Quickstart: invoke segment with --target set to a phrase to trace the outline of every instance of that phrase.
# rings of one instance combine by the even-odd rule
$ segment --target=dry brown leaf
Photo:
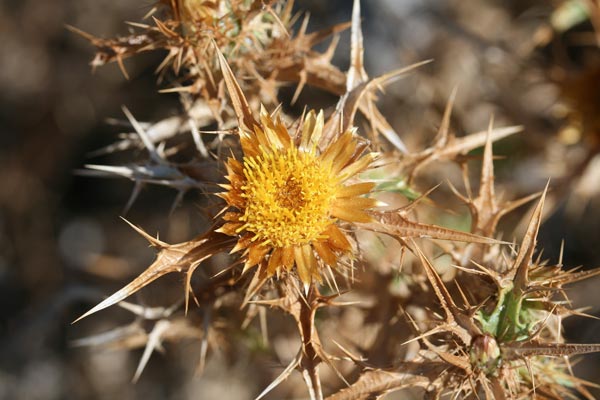
[[[164,275],[174,272],[185,272],[215,254],[224,251],[233,245],[232,238],[209,229],[208,233],[186,242],[170,245],[151,237],[140,228],[130,224],[134,229],[148,240],[152,246],[159,249],[156,260],[143,272],[131,282],[107,298],[75,320],[74,323],[88,316],[111,306],[123,300]],[[192,288],[186,287],[186,296]]]

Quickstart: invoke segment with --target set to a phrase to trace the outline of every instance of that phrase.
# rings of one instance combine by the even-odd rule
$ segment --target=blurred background
[[[83,38],[65,29],[66,23],[103,38],[128,32],[124,21],[139,21],[152,5],[149,1],[78,0],[72,1],[3,0],[0,4],[0,251],[0,399],[190,399],[195,398],[252,399],[269,381],[242,354],[235,362],[215,354],[202,376],[195,374],[200,348],[195,340],[168,347],[165,354],[154,354],[138,384],[130,383],[142,351],[97,350],[72,346],[72,341],[131,321],[129,312],[115,308],[72,326],[73,320],[147,266],[154,256],[147,243],[119,218],[132,190],[132,183],[124,179],[99,179],[75,174],[87,163],[124,164],[132,155],[93,156],[94,151],[116,141],[124,104],[141,121],[154,121],[178,113],[179,102],[175,94],[159,94],[154,70],[165,54],[146,54],[124,62],[131,78],[126,80],[116,64],[91,72],[92,46]],[[459,88],[451,125],[457,135],[484,130],[493,114],[496,126],[523,125],[525,132],[495,145],[498,188],[512,198],[541,190],[549,177],[554,188],[547,208],[549,212],[538,239],[545,256],[556,263],[564,239],[564,266],[600,267],[600,17],[599,5],[591,1],[499,1],[372,0],[362,2],[366,69],[371,77],[427,58],[435,61],[387,89],[380,105],[410,150],[421,148],[434,136],[446,102],[454,86]],[[205,201],[201,193],[189,193],[171,215],[169,211],[177,193],[165,188],[146,187],[126,217],[167,242],[186,240],[202,231],[208,221],[198,208]],[[311,10],[311,31],[350,19],[351,0],[319,1],[296,1],[296,9]],[[573,342],[600,342],[600,323],[592,319],[574,318],[565,322],[566,338]],[[571,294],[575,307],[588,306],[586,312],[600,317],[600,299],[597,278],[575,287]],[[600,383],[600,356],[587,356],[576,366],[579,376]],[[344,33],[335,62],[344,70],[348,64],[349,34]],[[144,299],[168,285],[179,288],[180,278],[169,278],[146,289]],[[299,105],[320,94],[322,103],[332,105],[336,98],[305,89]],[[282,99],[293,94],[293,87],[282,91]],[[507,231],[507,240],[520,235]]]

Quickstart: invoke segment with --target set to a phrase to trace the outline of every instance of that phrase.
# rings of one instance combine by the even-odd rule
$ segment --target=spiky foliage
[[[235,336],[259,316],[264,344],[269,343],[266,322],[277,312],[291,316],[299,337],[297,353],[283,371],[256,398],[264,398],[296,370],[302,375],[310,399],[354,399],[374,399],[396,390],[427,391],[427,396],[490,399],[543,397],[559,399],[579,393],[587,396],[586,383],[571,375],[568,356],[600,350],[600,345],[565,344],[561,326],[563,318],[579,313],[569,308],[564,286],[598,273],[567,271],[533,257],[547,191],[511,201],[499,200],[495,191],[492,143],[520,131],[519,127],[492,128],[458,138],[449,126],[456,90],[449,99],[433,144],[410,152],[377,110],[375,93],[421,63],[370,80],[364,69],[359,0],[355,0],[351,24],[351,66],[346,74],[329,64],[336,40],[324,56],[312,51],[313,44],[342,29],[343,25],[308,35],[305,23],[295,37],[286,33],[291,24],[291,3],[184,1],[161,2],[162,19],[154,18],[155,26],[137,26],[143,32],[138,39],[101,40],[89,37],[99,50],[95,65],[122,59],[146,50],[169,49],[169,54],[158,70],[172,64],[189,102],[186,116],[148,126],[138,122],[125,107],[125,114],[138,135],[107,150],[125,149],[137,141],[147,149],[150,158],[145,165],[124,167],[92,166],[95,170],[123,175],[135,181],[137,190],[146,182],[168,185],[184,193],[189,190],[212,191],[210,198],[221,203],[210,213],[213,224],[197,237],[172,245],[157,239],[131,224],[158,252],[155,261],[138,277],[84,314],[81,319],[118,303],[138,316],[132,324],[76,343],[82,345],[146,349],[134,377],[139,378],[153,351],[164,341],[201,339],[201,367],[214,346],[235,348]],[[431,223],[439,215],[421,178],[439,163],[453,163],[462,168],[466,194],[451,186],[457,198],[467,205],[472,226],[465,232]],[[290,116],[274,104],[277,81],[297,81],[297,94],[308,83],[341,95],[336,107],[329,111],[306,111],[301,117]],[[170,308],[146,308],[123,301],[166,274],[184,274],[182,299]],[[539,196],[520,245],[502,242],[497,226],[505,215]],[[168,147],[168,141],[184,124],[192,132],[198,155],[187,164],[175,164],[168,157],[178,149]],[[478,195],[472,195],[469,180],[469,152],[484,145]],[[356,114],[362,113],[372,127],[371,138],[385,137],[388,143],[376,148],[356,126]],[[220,123],[212,142],[198,128],[214,119]],[[346,314],[363,319],[360,329],[343,333]],[[322,385],[324,363],[340,379]],[[444,256],[451,261],[444,267],[437,256]]]
[[[470,274],[478,273],[479,286],[487,286],[492,281],[488,297],[473,305],[464,297],[464,307],[459,307],[445,284],[421,250],[415,247],[429,282],[443,310],[444,318],[418,336],[424,345],[425,352],[435,359],[445,362],[450,367],[447,374],[440,378],[439,393],[452,392],[468,398],[530,398],[537,394],[546,398],[561,399],[569,396],[569,390],[574,389],[584,395],[588,395],[584,382],[571,375],[567,356],[599,351],[600,345],[565,344],[560,329],[561,319],[577,313],[560,305],[562,299],[555,298],[557,293],[562,293],[563,286],[599,272],[595,271],[583,273],[561,271],[561,266],[548,266],[533,258],[536,237],[538,232],[543,208],[544,192],[532,215],[528,228],[517,254],[496,259],[486,266],[477,265],[478,270],[465,272]],[[454,284],[460,286],[461,279],[457,278]]]
[[[172,187],[179,192],[174,208],[190,187],[199,183],[198,170],[205,168],[196,162],[180,165],[169,161],[169,156],[178,153],[181,149],[176,147],[168,148],[169,140],[183,133],[191,133],[198,153],[204,159],[219,148],[221,140],[212,140],[214,133],[226,134],[232,126],[232,106],[223,95],[225,80],[220,65],[218,54],[223,54],[235,76],[247,78],[238,82],[253,113],[259,113],[261,104],[272,107],[276,106],[280,86],[289,82],[298,84],[293,101],[297,99],[305,86],[310,85],[340,96],[346,94],[346,74],[330,63],[338,42],[338,33],[346,29],[350,24],[340,24],[320,31],[307,33],[308,16],[304,17],[296,33],[291,31],[299,16],[292,16],[293,1],[225,1],[160,1],[147,15],[145,19],[152,17],[153,24],[138,23],[132,24],[133,34],[115,39],[99,39],[76,28],[69,27],[90,41],[98,50],[91,64],[95,68],[111,62],[117,62],[127,77],[123,60],[146,51],[167,50],[167,55],[157,70],[162,78],[169,72],[177,84],[163,92],[178,92],[184,109],[182,115],[147,124],[147,130],[127,113],[128,120],[136,134],[126,134],[124,139],[93,153],[97,155],[139,147],[146,147],[151,154],[148,163],[134,165],[112,166],[91,164],[81,173],[94,176],[121,176],[133,180],[136,185],[125,210],[130,208],[143,186],[150,183]],[[357,110],[368,116],[375,130],[386,137],[398,149],[405,150],[404,144],[375,106],[373,91],[363,89],[354,94],[361,94],[352,101],[357,104],[350,119]],[[367,80],[360,58],[350,72],[348,89],[353,89]],[[331,42],[324,54],[313,50],[314,46],[330,38]],[[218,124],[218,131],[207,132],[201,130],[214,122]],[[162,143],[166,147],[157,155],[153,148],[155,143]],[[362,46],[358,47],[353,57],[362,57]],[[373,80],[370,85],[383,85],[382,80]],[[362,38],[357,36],[356,41],[362,45]]]

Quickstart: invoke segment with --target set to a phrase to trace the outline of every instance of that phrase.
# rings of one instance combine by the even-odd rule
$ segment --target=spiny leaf
[[[472,243],[495,244],[502,244],[502,241],[473,234],[442,227],[436,225],[419,223],[410,221],[397,211],[378,212],[374,211],[370,213],[376,220],[376,222],[360,224],[363,228],[377,232],[388,234],[393,237],[405,239],[408,238],[426,238],[467,242]]]
[[[528,273],[535,248],[536,240],[541,222],[543,207],[545,198],[548,188],[548,183],[543,192],[539,201],[534,210],[527,229],[522,241],[519,251],[510,271],[508,271],[507,278],[514,281],[514,288],[521,293],[525,291],[528,284]]]
[[[498,213],[498,206],[495,194],[493,156],[492,147],[491,132],[493,128],[493,117],[490,121],[486,141],[484,148],[483,160],[481,170],[479,193],[477,198],[473,202],[477,210],[477,222],[476,226],[483,232],[485,228],[493,220],[494,215]],[[493,230],[489,233],[494,234],[495,226]]]
[[[158,348],[162,347],[162,337],[165,332],[171,327],[170,321],[166,320],[159,320],[155,325],[148,336],[145,348],[136,370],[134,376],[132,380],[134,383],[137,382],[149,360],[153,352]]]
[[[494,173],[492,143],[493,119],[491,119],[485,144],[480,176],[479,191],[478,196],[473,199],[470,196],[470,190],[467,191],[469,197],[463,196],[450,182],[450,187],[454,194],[458,197],[469,207],[472,217],[472,223],[471,232],[478,233],[488,236],[494,236],[496,233],[496,228],[499,221],[503,216],[540,195],[540,193],[536,193],[514,201],[505,202],[500,205],[496,196],[494,182],[495,178]],[[468,189],[468,173],[465,173],[465,185]]]
[[[111,306],[123,300],[141,289],[157,279],[169,273],[186,271],[191,267],[197,264],[216,253],[223,251],[231,244],[231,237],[217,233],[211,230],[206,234],[198,237],[192,240],[173,245],[169,245],[151,237],[144,232],[143,236],[150,240],[152,245],[160,249],[156,259],[150,266],[130,283],[107,298],[75,320],[74,323],[88,316]],[[135,227],[138,232],[142,232],[140,228]]]
[[[445,147],[448,141],[449,136],[450,132],[450,125],[451,115],[455,100],[456,99],[457,89],[458,88],[454,87],[447,102],[439,129],[436,137],[434,140],[436,147],[441,148]]]
[[[344,132],[352,126],[357,110],[361,109],[367,118],[370,118],[375,106],[369,96],[373,91],[389,84],[394,81],[399,79],[409,72],[417,68],[430,62],[432,60],[425,60],[390,72],[366,82],[362,83],[342,96],[336,107],[335,114],[331,116],[325,128],[325,143],[333,139],[338,132]]]
[[[114,328],[108,331],[90,336],[77,339],[71,342],[71,346],[78,347],[90,347],[121,348],[136,348],[144,345],[147,339],[147,333],[142,327],[139,320],[137,320],[130,324]]]
[[[350,22],[343,22],[311,33],[302,35],[298,35],[297,40],[304,43],[304,48],[308,50],[325,40],[333,35],[337,34],[345,30],[352,25]]]
[[[407,388],[428,387],[438,374],[442,372],[447,366],[440,363],[432,362],[425,365],[422,363],[402,363],[394,370],[387,370],[377,369],[364,371],[355,383],[327,397],[326,400],[360,400],[373,399],[383,394],[392,392]]]
[[[433,266],[414,241],[415,240],[411,240],[414,249],[417,254],[426,273],[428,279],[432,287],[446,314],[446,322],[449,324],[457,323],[467,331],[460,335],[465,345],[470,344],[471,338],[476,335],[480,335],[481,331],[474,323],[472,317],[464,313],[458,308],[439,275],[435,270]]]
[[[523,343],[503,344],[503,354],[510,355],[516,355],[520,357],[541,356],[555,356],[555,357],[594,353],[600,352],[600,344],[584,344],[562,343],[527,342]]]
[[[290,363],[279,376],[260,393],[254,400],[260,400],[276,387],[289,377],[289,376],[300,363],[302,352],[301,349]]]
[[[465,154],[468,152],[485,144],[489,137],[491,142],[495,142],[499,140],[524,130],[522,126],[512,126],[510,127],[498,128],[491,130],[480,131],[460,138],[455,138],[449,142],[439,154],[440,158],[451,159],[460,154]]]
[[[347,74],[346,90],[349,92],[368,79],[367,73],[364,68],[363,57],[364,52],[362,31],[361,26],[361,19],[360,0],[354,0],[352,14],[351,39],[351,58],[350,67]]]
[[[567,271],[562,274],[555,276],[551,277],[551,282],[556,282],[561,285],[565,285],[585,280],[595,276],[600,275],[600,268],[593,269],[584,271],[576,272]]]
[[[491,130],[477,132],[460,138],[450,135],[447,139],[442,137],[440,140],[448,141],[443,147],[438,147],[435,143],[430,147],[420,152],[407,154],[403,159],[401,163],[402,168],[406,171],[409,177],[410,182],[418,172],[420,170],[429,164],[435,161],[451,161],[456,160],[457,156],[462,155],[485,144],[489,136],[491,143],[519,132],[524,128],[518,126],[511,126],[513,127],[498,128]]]
[[[259,124],[254,118],[250,107],[246,99],[244,94],[239,85],[225,58],[218,48],[217,44],[213,42],[219,61],[222,73],[237,117],[240,128],[248,132],[252,131],[255,125]]]
[[[165,341],[177,342],[186,339],[192,339],[197,340],[205,337],[201,329],[193,325],[189,319],[179,317],[174,319],[162,319],[155,321],[149,333],[143,328],[142,320],[138,319],[129,325],[115,328],[107,332],[92,336],[79,339],[72,342],[72,346],[89,346],[100,347],[111,350],[126,349],[134,349],[145,347],[144,353],[138,365],[133,381],[137,381],[149,359],[152,352],[156,349],[162,350],[161,343]]]

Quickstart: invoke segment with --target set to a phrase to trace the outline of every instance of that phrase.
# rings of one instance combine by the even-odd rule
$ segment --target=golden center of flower
[[[254,233],[254,239],[262,243],[278,247],[306,244],[316,239],[322,238],[322,233],[332,221],[330,216],[331,204],[340,185],[339,180],[332,175],[330,168],[323,165],[315,153],[301,151],[293,146],[284,151],[265,152],[256,157],[244,158],[244,173],[246,182],[242,189],[242,196],[246,201],[244,213],[240,220],[245,224],[239,229]]]

